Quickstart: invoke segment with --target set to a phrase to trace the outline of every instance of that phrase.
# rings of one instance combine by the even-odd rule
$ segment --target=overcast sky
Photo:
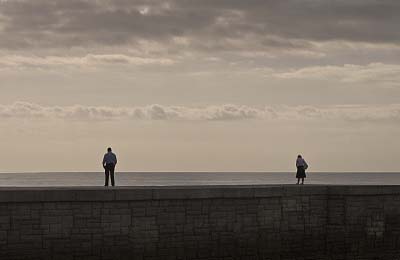
[[[0,118],[2,171],[101,171],[100,161],[106,146],[112,146],[121,159],[120,170],[169,171],[291,171],[297,154],[302,153],[309,162],[311,171],[399,171],[400,152],[400,0],[273,0],[86,0],[0,0]]]

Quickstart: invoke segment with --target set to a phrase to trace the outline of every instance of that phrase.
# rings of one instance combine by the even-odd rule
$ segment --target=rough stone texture
[[[367,186],[278,185],[274,186],[218,186],[174,187],[62,188],[0,188],[0,259],[52,259],[56,260],[95,259],[257,259],[372,259],[400,259],[400,186]]]

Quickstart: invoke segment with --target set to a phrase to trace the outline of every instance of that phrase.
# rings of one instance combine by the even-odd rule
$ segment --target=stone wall
[[[266,259],[378,259],[392,260],[400,259],[400,186],[345,186],[284,185],[280,186],[214,186],[192,187],[140,187],[96,188],[0,188],[0,259],[52,259],[56,260],[91,259]]]

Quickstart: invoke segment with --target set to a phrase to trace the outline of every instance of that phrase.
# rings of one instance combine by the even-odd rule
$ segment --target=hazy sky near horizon
[[[400,2],[396,0],[303,0],[163,0],[0,0],[0,135],[2,164],[0,171],[101,171],[100,161],[106,147],[112,145],[120,159],[119,170],[128,171],[292,171],[296,154],[303,153],[313,171],[398,171],[400,156],[400,38]]]

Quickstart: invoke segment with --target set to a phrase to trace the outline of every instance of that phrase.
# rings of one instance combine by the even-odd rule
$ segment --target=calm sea
[[[120,186],[157,186],[180,185],[226,185],[273,184],[294,184],[296,181],[294,173],[282,173],[220,172],[200,172],[196,173],[192,172],[187,173],[183,172],[176,173],[176,172],[126,172],[122,173],[116,173],[116,183]],[[58,172],[56,173],[0,173],[0,186],[6,187],[17,186],[23,187],[30,186],[100,186],[104,184],[104,173],[87,172],[83,173],[71,172]],[[383,185],[400,185],[400,173],[308,173],[305,183],[312,184],[337,184],[368,185],[380,184]]]

